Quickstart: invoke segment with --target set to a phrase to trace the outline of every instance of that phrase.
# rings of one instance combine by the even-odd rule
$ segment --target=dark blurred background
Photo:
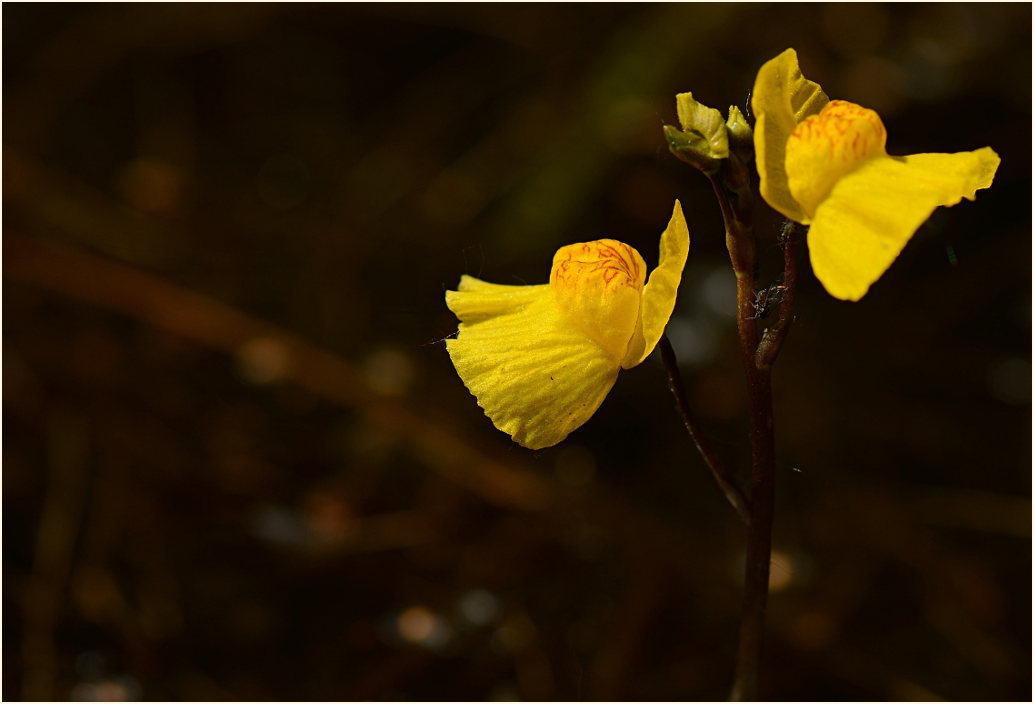
[[[791,45],[827,94],[876,108],[887,123],[891,154],[994,148],[1003,158],[994,186],[972,202],[937,211],[860,304],[836,302],[812,278],[803,246],[796,320],[775,372],[779,492],[764,694],[771,699],[1028,699],[1031,695],[1031,7],[1027,5],[467,5],[4,5],[3,64],[3,699],[284,699],[301,700],[724,699],[732,677],[745,532],[683,432],[657,356],[623,374],[596,416],[557,448],[527,452],[492,427],[453,371],[442,340],[456,329],[442,296],[465,273],[500,283],[544,283],[558,246],[608,236],[631,243],[652,266],[675,197],[682,200],[694,242],[670,331],[697,415],[729,464],[744,477],[750,458],[733,315],[734,285],[709,184],[666,152],[660,125],[675,122],[674,94],[685,90],[718,109],[747,104],[757,67]],[[764,284],[779,277],[778,219],[759,203],[757,221]]]

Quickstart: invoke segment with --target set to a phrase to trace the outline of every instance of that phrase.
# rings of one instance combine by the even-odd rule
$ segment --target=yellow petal
[[[643,362],[658,343],[673,312],[681,276],[687,260],[690,243],[689,233],[680,202],[676,200],[671,218],[660,239],[660,253],[658,265],[651,273],[642,292],[641,313],[636,330],[622,364],[622,368],[631,368]]]
[[[493,318],[498,316],[500,311],[525,305],[537,299],[541,294],[540,290],[543,286],[521,286],[493,284],[464,274],[460,280],[457,291],[446,291],[446,303],[450,310],[462,321],[472,324],[484,318]],[[475,292],[479,295],[462,295]]]
[[[922,154],[905,157],[877,157],[839,180],[825,200],[818,206],[807,238],[813,271],[831,295],[844,300],[859,300],[869,288],[890,266],[915,232],[937,207],[957,204],[963,198],[975,200],[976,191],[990,186],[1000,160],[994,151],[986,147],[975,151],[953,154]]]
[[[591,417],[615,382],[620,367],[614,358],[564,316],[549,285],[529,286],[506,286],[488,283],[464,276],[457,291],[446,292],[446,304],[460,318],[459,335],[445,343],[459,376],[496,427],[525,447],[538,449],[555,445]]]
[[[558,250],[554,257],[550,283],[560,310],[572,325],[580,329],[597,343],[617,362],[624,357],[639,317],[641,293],[645,281],[646,264],[634,248],[615,240],[604,239],[591,242],[569,245]]]
[[[760,178],[760,192],[769,205],[790,219],[800,222],[807,216],[790,192],[785,167],[786,143],[797,124],[809,116],[817,113],[830,101],[818,84],[804,78],[800,70],[796,52],[792,49],[788,49],[780,55],[764,64],[757,75],[752,95],[752,105],[756,118],[754,138],[757,165]]]
[[[821,201],[825,199],[838,180],[861,166],[870,159],[885,155],[886,131],[879,115],[874,111],[846,101],[834,100],[829,103],[816,115],[810,116],[796,126],[786,145],[786,171],[790,192],[809,218],[802,221],[807,225]]]

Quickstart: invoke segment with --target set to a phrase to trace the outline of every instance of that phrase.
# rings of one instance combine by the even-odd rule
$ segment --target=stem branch
[[[664,334],[659,343],[663,361],[669,376],[669,385],[676,401],[676,405],[688,432],[705,462],[728,500],[736,510],[745,523],[750,523],[750,512],[749,501],[736,479],[723,465],[707,439],[700,431],[690,411],[674,351],[668,338]]]
[[[796,287],[796,257],[797,225],[790,220],[783,229],[784,263],[784,274],[783,293],[776,322],[771,328],[766,330],[759,345],[755,358],[755,364],[760,369],[770,368],[778,355],[793,319],[792,311]]]

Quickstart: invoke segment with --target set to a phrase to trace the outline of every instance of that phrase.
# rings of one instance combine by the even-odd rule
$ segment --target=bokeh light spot
[[[771,556],[771,560],[769,574],[769,589],[770,593],[776,593],[784,590],[794,582],[795,578],[795,568],[794,561],[791,556],[781,551],[773,549]]]
[[[499,606],[496,597],[485,589],[476,589],[466,592],[460,599],[458,606],[460,612],[464,619],[475,625],[485,625],[491,622],[497,615]]]
[[[392,349],[381,349],[373,353],[367,358],[363,368],[367,382],[374,391],[389,396],[399,396],[405,394],[412,382],[415,374],[413,364],[410,358],[402,352]]]
[[[991,365],[987,374],[987,383],[990,390],[1000,401],[1012,405],[1022,405],[1031,402],[1031,365],[1029,360],[1017,357],[998,359]]]
[[[418,643],[427,640],[433,632],[436,624],[436,616],[427,608],[420,606],[414,606],[407,609],[400,614],[397,621],[398,631],[405,640]]]
[[[279,341],[275,339],[262,337],[249,340],[238,348],[236,354],[236,360],[240,376],[247,382],[258,385],[269,384],[280,380],[287,375],[290,367],[290,356],[285,346]]]
[[[170,165],[160,160],[148,158],[139,158],[126,165],[121,176],[121,185],[124,196],[132,205],[142,211],[161,214],[167,214],[176,210],[181,200],[181,178],[177,170]]]

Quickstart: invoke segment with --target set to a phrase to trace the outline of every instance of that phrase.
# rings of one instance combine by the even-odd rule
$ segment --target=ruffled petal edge
[[[457,337],[446,341],[447,350],[460,377],[494,425],[524,447],[535,450],[555,445],[584,423],[594,414],[616,381],[620,366],[600,346],[562,316],[549,286],[507,286],[487,283],[471,277],[462,277],[459,291],[447,291],[447,304],[461,320]]]
[[[858,301],[892,264],[914,234],[937,207],[955,205],[963,198],[974,200],[977,191],[990,186],[1000,161],[999,157],[989,146],[975,151],[952,154],[921,154],[904,157],[883,157],[872,160],[839,181],[818,208],[808,235],[809,254],[815,275],[831,295],[839,299]]]
[[[751,103],[756,119],[754,131],[755,157],[760,179],[760,192],[767,203],[776,210],[794,221],[808,223],[808,216],[790,193],[785,166],[786,143],[797,124],[809,116],[817,113],[830,101],[818,84],[805,78],[800,69],[796,52],[792,47],[766,63],[759,70],[754,86]]]

